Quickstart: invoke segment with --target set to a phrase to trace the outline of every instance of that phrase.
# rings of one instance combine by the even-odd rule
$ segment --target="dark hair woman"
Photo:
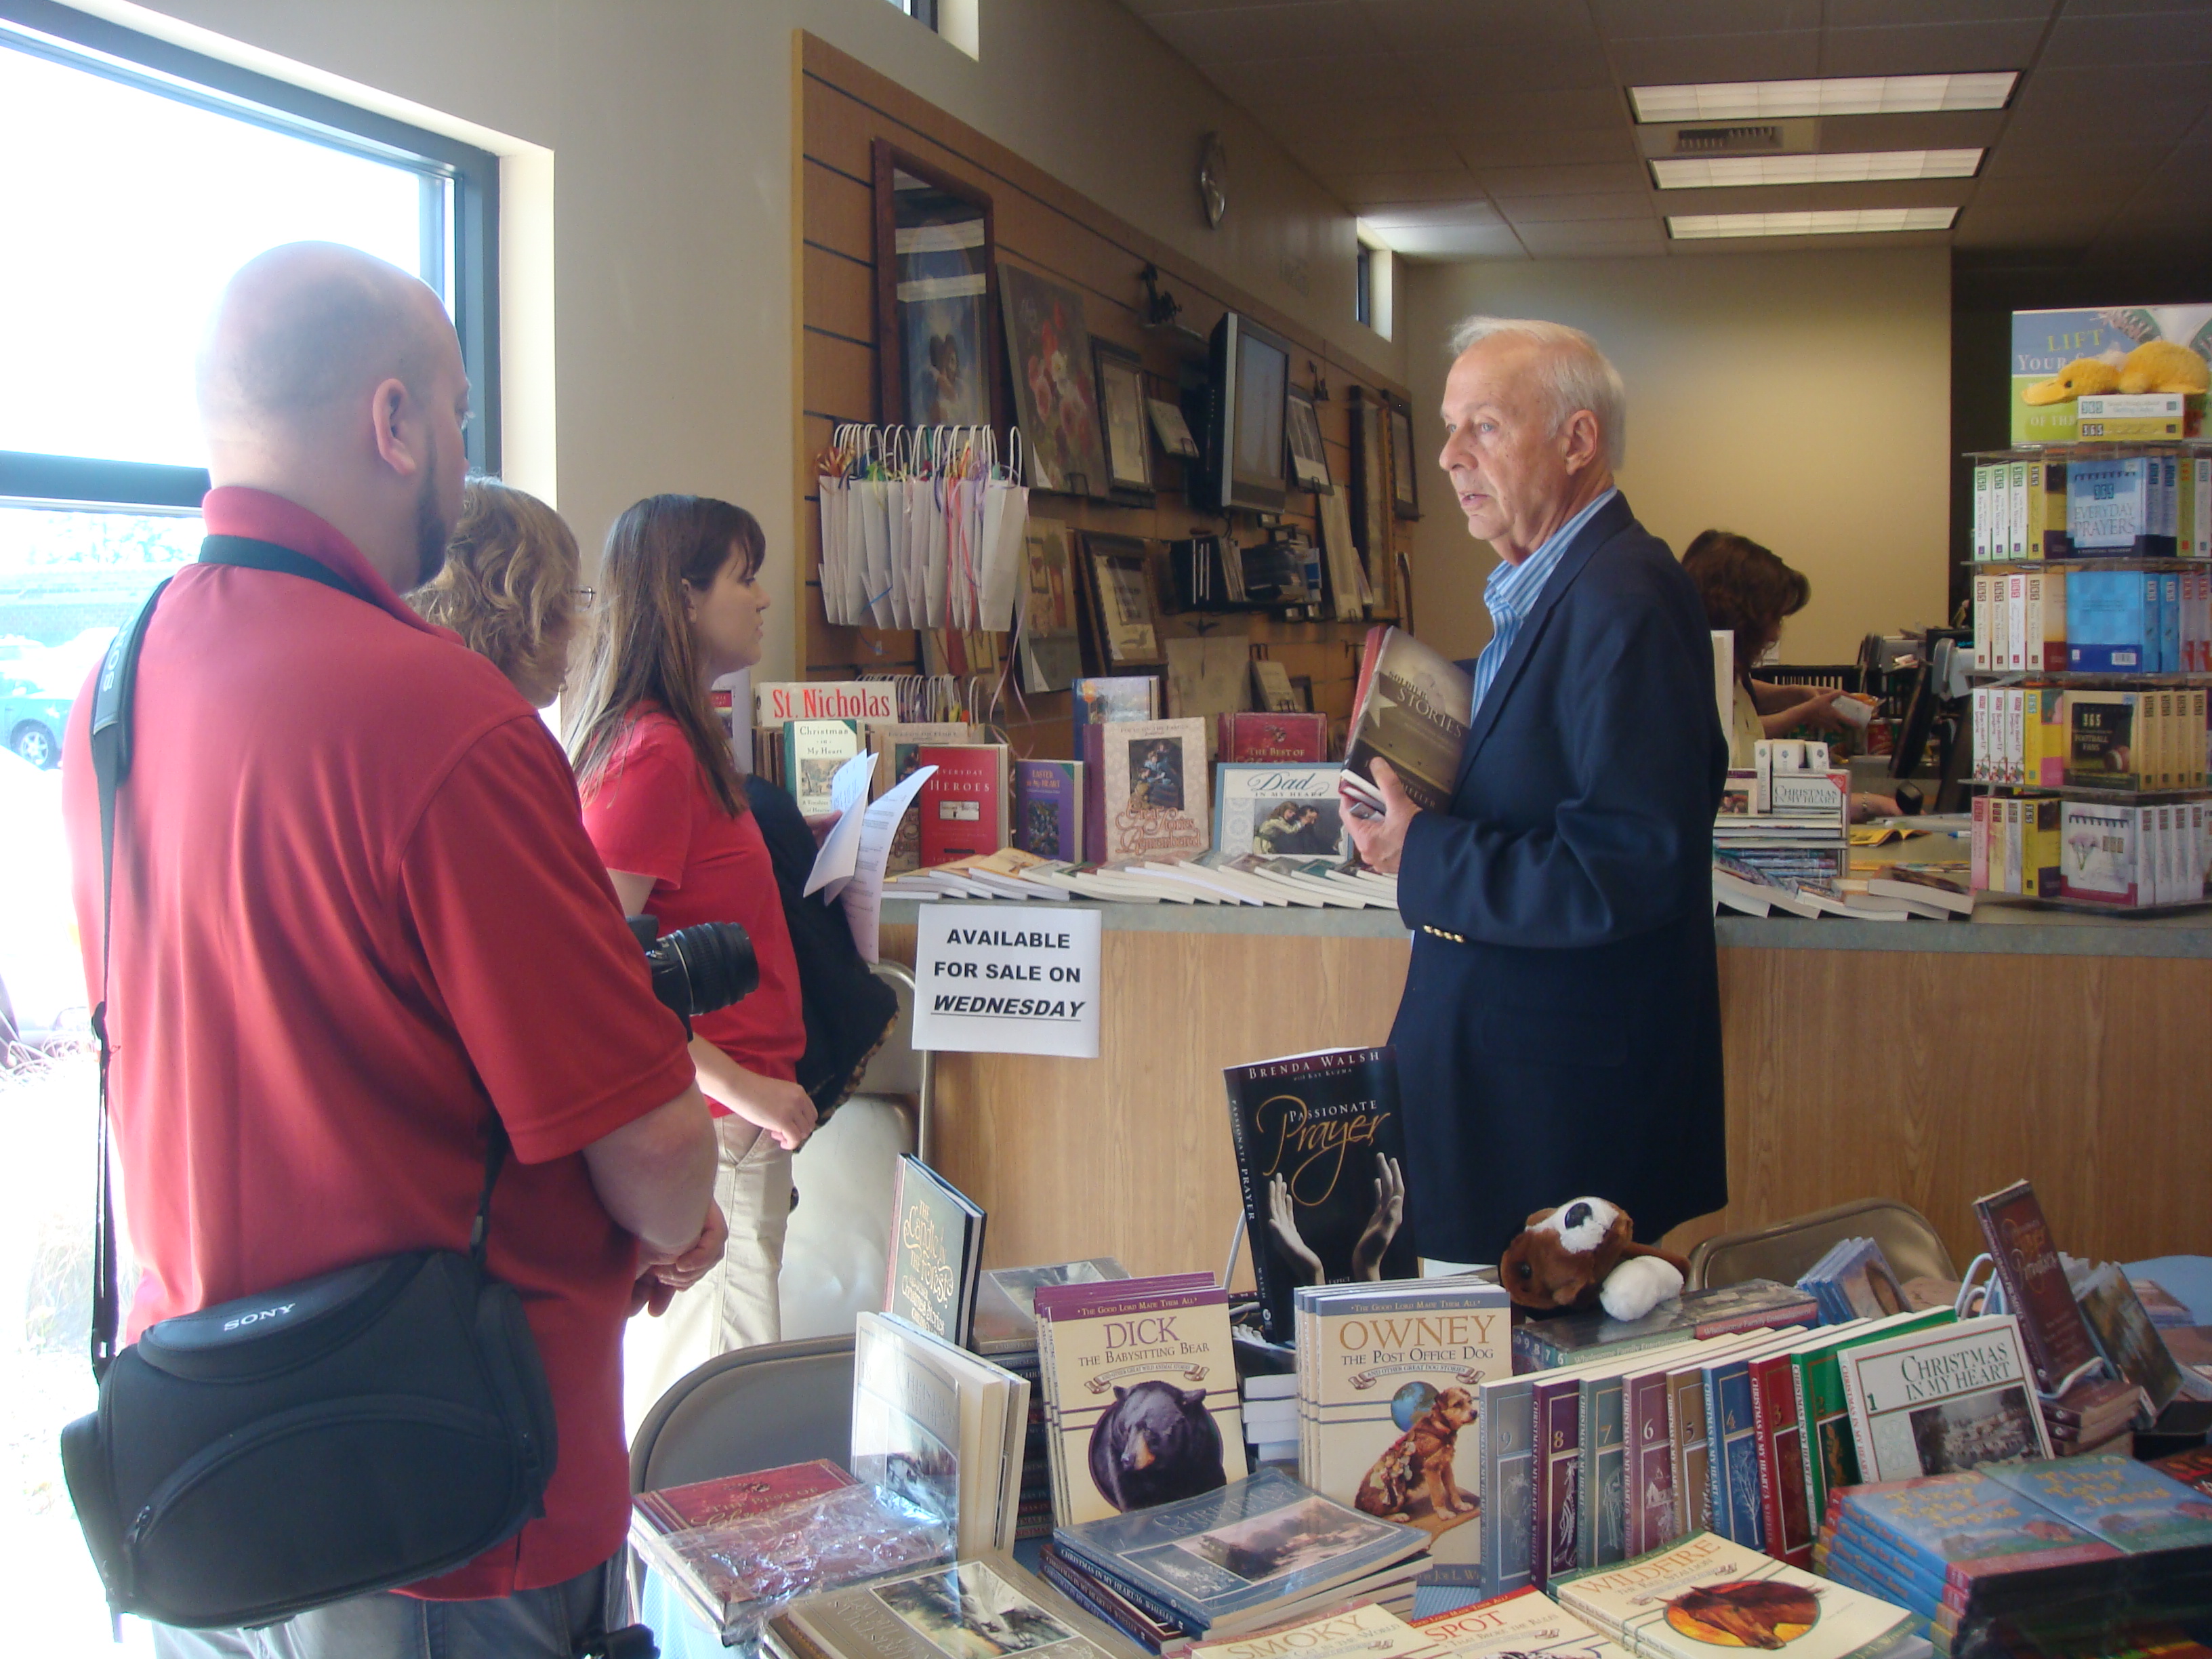
[[[758,579],[766,544],[758,521],[742,507],[709,498],[664,494],[635,503],[609,532],[599,575],[597,626],[568,737],[590,833],[627,913],[653,915],[665,933],[702,921],[738,922],[749,933],[760,966],[760,988],[736,1006],[695,1018],[691,1050],[701,1087],[715,1108],[722,1153],[716,1194],[731,1226],[723,1267],[678,1300],[658,1329],[634,1322],[626,1367],[629,1414],[635,1422],[668,1384],[715,1352],[779,1340],[777,1282],[791,1189],[791,1154],[814,1127],[817,1109],[793,1077],[806,1043],[797,968],[772,865],[709,693],[714,681],[759,661],[769,596]]]
[[[1751,666],[1780,640],[1785,618],[1802,611],[1811,597],[1809,580],[1768,549],[1732,532],[1710,528],[1695,538],[1683,555],[1682,566],[1700,591],[1711,629],[1732,632],[1736,681],[1730,730],[1730,766],[1738,769],[1753,767],[1754,744],[1806,724],[1830,729],[1848,729],[1849,724],[1832,707],[1844,693],[1835,689],[1768,684],[1751,678]],[[1897,805],[1890,797],[1856,794],[1852,798],[1853,817],[1895,814]]]

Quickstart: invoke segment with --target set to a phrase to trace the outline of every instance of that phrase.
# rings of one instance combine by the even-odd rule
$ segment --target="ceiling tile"
[[[1656,219],[1650,191],[1512,198],[1498,204],[1507,220],[1518,229],[1534,225],[1588,222]]]
[[[2201,8],[2191,12],[2118,18],[2064,16],[2051,29],[2039,66],[2052,68],[2095,67],[2103,68],[2212,62],[2212,14]]]
[[[1317,3],[1259,5],[1234,10],[1176,13],[1152,17],[1152,28],[1183,56],[1205,67],[1228,63],[1369,55],[1379,46],[1365,17],[1350,0],[1322,0]]]
[[[1376,105],[1405,100],[1409,94],[1404,64],[1386,56],[1325,59],[1229,64],[1206,66],[1206,76],[1232,100],[1256,112],[1291,103],[1346,101]]]
[[[1466,164],[1480,172],[1492,168],[1631,162],[1637,159],[1633,143],[1626,130],[1619,132],[1506,132],[1467,135],[1456,142],[1459,154]]]
[[[1631,124],[1626,98],[1613,86],[1546,91],[1509,90],[1474,94],[1462,90],[1455,96],[1449,79],[1423,77],[1423,84],[1430,88],[1432,104],[1449,117],[1451,131],[1474,132],[1534,129],[1547,131],[1581,131],[1620,129]]]
[[[1963,248],[2063,248],[2084,246],[2094,239],[2102,224],[2102,217],[2087,217],[2063,211],[1977,210],[1963,214],[1953,234],[1955,246]]]
[[[2064,11],[2069,17],[2124,15],[2136,14],[2202,13],[2205,10],[2204,0],[2065,0]]]
[[[1381,36],[1398,50],[1423,52],[1480,51],[1499,58],[1528,60],[1528,68],[1540,67],[1533,61],[1544,56],[1597,55],[1601,44],[1584,7],[1556,0],[1359,0]]]
[[[1579,255],[1662,254],[1668,248],[1664,228],[1655,218],[1638,221],[1584,222],[1543,224],[1518,229],[1518,237],[1534,257],[1571,257]]]
[[[1819,74],[1820,33],[1809,30],[1759,34],[1725,34],[1622,40],[1613,47],[1613,60],[1625,84],[1632,86],[1812,78]]]
[[[1602,163],[1588,165],[1485,168],[1477,175],[1479,181],[1494,198],[1572,195],[1645,189],[1650,185],[1650,175],[1642,163]]]
[[[1504,227],[1449,226],[1410,227],[1389,231],[1387,241],[1395,252],[1413,259],[1526,258],[1528,252],[1513,231]]]
[[[1316,100],[1307,95],[1282,95],[1239,101],[1274,133],[1300,133],[1330,140],[1409,138],[1446,133],[1448,127],[1422,99],[1402,94],[1386,102]]]
[[[1361,137],[1316,133],[1291,122],[1273,127],[1279,140],[1326,179],[1389,173],[1465,173],[1465,167],[1449,139],[1429,134]]]
[[[1830,28],[1823,33],[1819,72],[1825,76],[1850,76],[1963,72],[2025,68],[2033,60],[2045,26],[2040,19],[1859,28]]]
[[[1449,225],[1498,227],[1505,222],[1495,208],[1481,200],[1455,203],[1404,203],[1379,207],[1361,216],[1372,226],[1386,228],[1416,226],[1432,227]]]
[[[2017,137],[2033,137],[2034,142],[2097,143],[2173,142],[2212,105],[2212,78],[2197,64],[2136,67],[2127,74],[2124,95],[2116,95],[2112,75],[2106,70],[2078,68],[2036,70],[2015,98],[2015,109],[1999,155]]]
[[[2046,21],[2056,9],[2056,0],[1826,0],[1823,20],[1829,28],[1858,27],[1921,23],[1966,22],[2025,18]]]
[[[1462,171],[1328,175],[1332,189],[1357,213],[1370,218],[1377,210],[1413,203],[1480,204],[1483,193],[1470,173]],[[1484,204],[1493,222],[1498,216]]]
[[[2002,144],[1984,161],[1982,178],[1991,183],[2005,179],[2031,178],[2051,181],[2052,187],[2085,195],[2107,197],[2113,193],[2114,181],[2127,180],[2125,194],[2165,160],[2171,149],[2164,144],[2084,145],[2020,142]]]
[[[1254,9],[1285,3],[1328,4],[1331,0],[1121,0],[1128,9],[1146,19],[1182,13],[1209,13]]]
[[[1489,49],[1437,48],[1427,52],[1410,52],[1401,54],[1410,84],[1440,100],[1471,100],[1504,95],[1579,90],[1601,92],[1609,97],[1620,98],[1602,52],[1594,44],[1586,51],[1522,55]]]
[[[1822,19],[1820,0],[1594,0],[1593,9],[1601,32],[1611,40],[1729,33],[1759,33],[1818,27]]]

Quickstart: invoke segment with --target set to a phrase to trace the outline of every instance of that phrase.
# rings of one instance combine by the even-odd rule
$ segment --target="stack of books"
[[[1057,1659],[1130,1659],[1130,1646],[1111,1628],[1006,1555],[988,1555],[886,1577],[810,1596],[778,1613],[763,1631],[761,1648],[774,1659],[984,1659],[1025,1652]]]
[[[1561,1604],[1631,1653],[1650,1659],[1709,1659],[1716,1649],[1786,1650],[1801,1659],[1929,1659],[1933,1650],[1912,1613],[1895,1601],[1814,1576],[1706,1532],[1612,1567],[1588,1570],[1560,1578],[1553,1590]]]
[[[888,1491],[928,1514],[954,1522],[955,1546],[962,1555],[1012,1549],[1018,1517],[1030,1387],[1026,1380],[894,1316],[864,1312],[857,1317],[850,1469],[862,1483]]]
[[[816,1462],[641,1493],[633,1499],[629,1538],[641,1559],[666,1580],[681,1602],[727,1644],[750,1644],[775,1611],[793,1597],[902,1567],[944,1560],[951,1552],[953,1531],[945,1522],[885,1489],[864,1486],[833,1462]]]
[[[1295,1296],[1297,1462],[1300,1480],[1316,1491],[1370,1514],[1419,1527],[1433,1540],[1431,1583],[1480,1584],[1481,1485],[1475,1428],[1477,1391],[1482,1382],[1511,1376],[1510,1301],[1500,1285],[1463,1277],[1297,1287]]]
[[[1031,1384],[1016,1535],[1017,1540],[1049,1537],[1053,1522],[1046,1414],[1034,1300],[1036,1291],[1045,1286],[1127,1279],[1129,1274],[1117,1260],[1103,1257],[1053,1265],[987,1270],[981,1276],[969,1346]]]
[[[1630,1659],[1626,1651],[1540,1591],[1527,1587],[1453,1611],[1414,1620],[1414,1629],[1433,1640],[1440,1650],[1462,1659]]]
[[[1797,1280],[1798,1288],[1811,1291],[1820,1302],[1823,1324],[1840,1324],[1854,1319],[1877,1319],[1908,1310],[1908,1304],[1904,1291],[1878,1243],[1869,1237],[1842,1239]]]
[[[1982,1651],[2001,1619],[2023,1633],[2064,1638],[2087,1632],[2117,1637],[2131,1624],[2156,1620],[2195,1620],[2212,1612],[2212,1516],[2206,1516],[2203,1494],[2157,1470],[2119,1457],[2081,1457],[1998,1465],[1905,1482],[1861,1486],[1838,1494],[1815,1562],[1834,1581],[1897,1601],[1924,1620],[1937,1646],[1951,1656]]]
[[[1293,1372],[1245,1376],[1242,1383],[1243,1425],[1251,1462],[1284,1464],[1297,1468],[1300,1448],[1299,1379]]]
[[[1775,909],[1806,917],[1844,911],[1842,890],[1848,842],[1849,773],[1831,770],[1826,744],[1778,739],[1758,743],[1753,769],[1729,771],[1714,824],[1713,885],[1716,905],[1763,917]]]
[[[1060,1528],[1158,1505],[1219,1488],[1246,1474],[1245,1440],[1226,1297],[1210,1273],[1040,1286],[1034,1293],[1054,1512]]]
[[[1178,1502],[1055,1528],[1054,1548],[1060,1563],[1140,1609],[1151,1620],[1203,1639],[1219,1640],[1305,1618],[1340,1604],[1373,1603],[1401,1618],[1412,1609],[1415,1580],[1428,1566],[1429,1536],[1419,1528],[1382,1520],[1322,1497],[1275,1468],[1263,1468],[1247,1478]]]
[[[1638,1320],[1620,1321],[1596,1310],[1530,1320],[1514,1328],[1511,1339],[1516,1362],[1531,1370],[1578,1363],[1613,1353],[1621,1354],[1690,1339],[1706,1339],[1736,1332],[1819,1322],[1820,1310],[1817,1299],[1807,1292],[1765,1279],[1750,1279],[1734,1285],[1686,1293],[1662,1303]]]
[[[1062,901],[1396,909],[1397,879],[1333,857],[1203,854],[1195,858],[1079,865],[1009,848],[992,855],[954,860],[886,880],[885,897]]]

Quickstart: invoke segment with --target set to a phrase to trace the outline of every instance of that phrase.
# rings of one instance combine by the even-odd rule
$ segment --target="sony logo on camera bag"
[[[288,1303],[278,1306],[246,1314],[225,1321],[221,1328],[226,1332],[233,1331],[246,1326],[278,1318],[291,1312],[296,1304]]]

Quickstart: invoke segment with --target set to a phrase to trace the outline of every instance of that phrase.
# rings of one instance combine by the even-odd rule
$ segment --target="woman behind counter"
[[[1750,667],[1780,641],[1785,618],[1802,610],[1810,599],[1809,580],[1768,549],[1732,532],[1710,528],[1696,536],[1682,556],[1682,566],[1700,591],[1711,629],[1733,633],[1735,680],[1729,735],[1731,769],[1746,769],[1753,766],[1755,744],[1807,724],[1835,731],[1850,725],[1834,708],[1843,691],[1803,685],[1770,684],[1751,678]],[[1852,819],[1897,814],[1896,801],[1888,796],[1853,794]]]
[[[655,916],[664,933],[702,921],[736,921],[750,934],[760,969],[760,988],[735,1006],[696,1018],[691,1048],[701,1088],[715,1110],[721,1153],[716,1194],[730,1224],[723,1266],[674,1304],[656,1330],[635,1322],[626,1347],[626,1394],[632,1421],[677,1378],[717,1352],[779,1340],[778,1280],[792,1188],[791,1157],[816,1125],[816,1106],[793,1078],[806,1044],[797,965],[772,864],[709,695],[713,681],[758,662],[769,595],[757,579],[766,545],[758,521],[742,507],[712,499],[664,494],[631,506],[610,531],[602,566],[597,631],[568,735],[589,831],[628,914]]]

